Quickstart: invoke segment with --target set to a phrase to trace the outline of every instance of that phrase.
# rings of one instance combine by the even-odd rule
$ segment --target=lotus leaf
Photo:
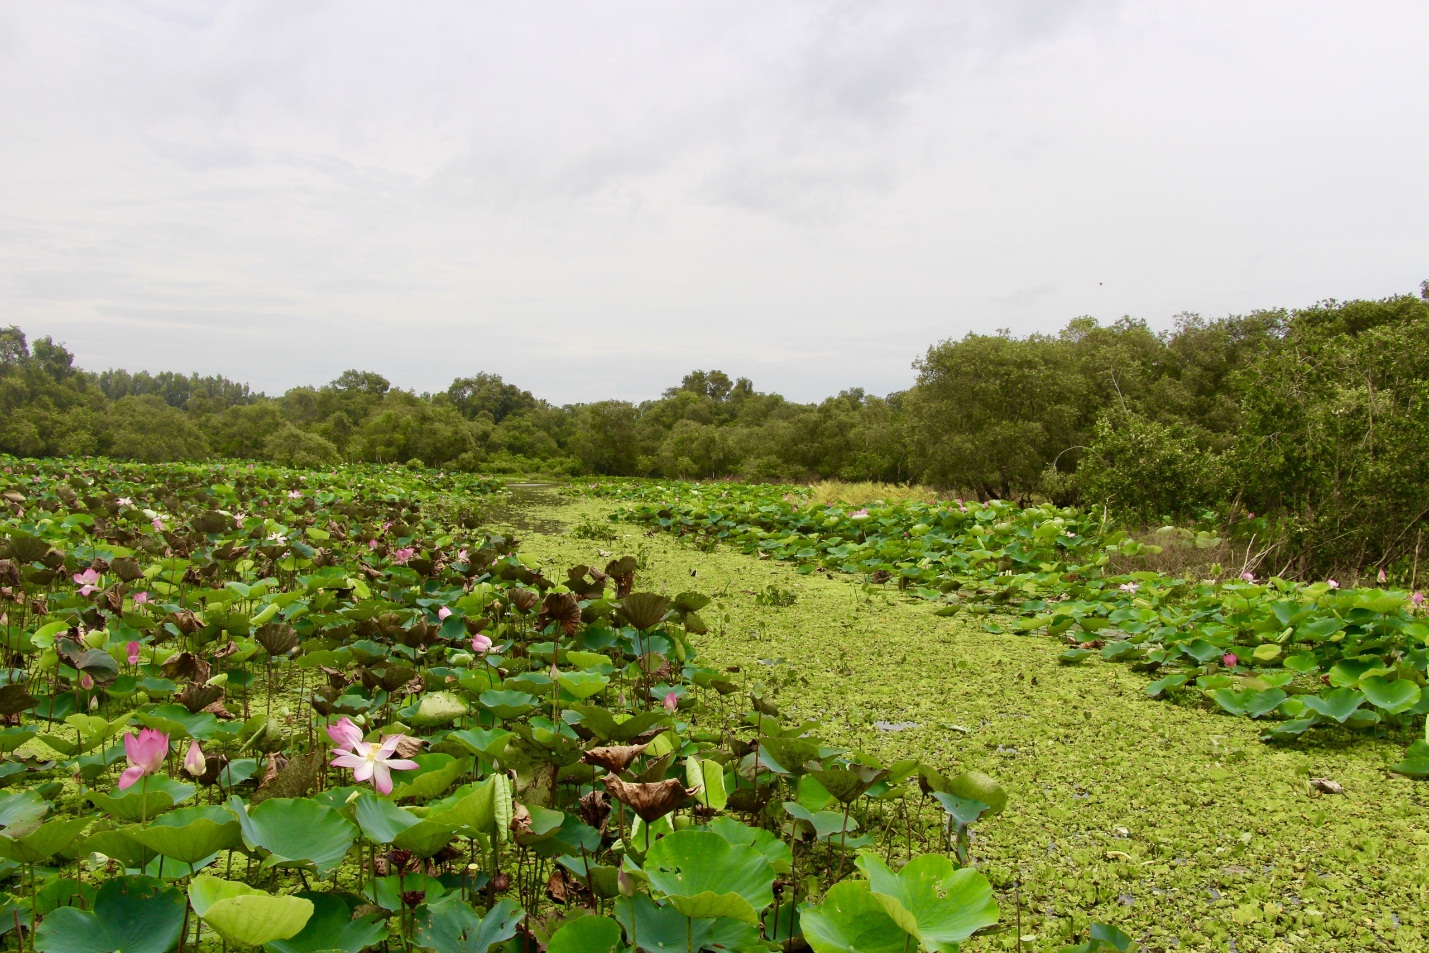
[[[957,945],[978,931],[997,922],[998,910],[989,884],[981,874],[969,868],[955,869],[947,857],[940,855],[924,855],[916,857],[895,874],[875,854],[862,854],[856,862],[868,878],[870,891],[892,919],[906,932],[918,938],[931,950],[956,950]]]
[[[315,870],[319,876],[325,876],[342,863],[356,835],[356,827],[331,808],[311,800],[274,798],[263,802],[251,810],[235,795],[230,797],[227,806],[241,824],[243,840],[249,849],[263,856],[262,867],[295,867]]]
[[[816,953],[906,953],[913,939],[889,914],[882,903],[871,894],[868,883],[864,881],[845,881],[831,887],[818,907],[805,906],[800,908],[800,920],[805,940]]]
[[[35,948],[43,953],[165,953],[177,944],[183,926],[186,907],[183,895],[177,890],[149,877],[120,877],[105,882],[96,893],[92,913],[71,906],[55,910],[45,918],[36,932]]]
[[[517,925],[526,914],[508,900],[502,899],[483,916],[478,916],[470,906],[454,896],[427,905],[419,916],[416,935],[417,946],[439,953],[486,953],[494,946],[515,936]]]
[[[647,853],[644,869],[652,887],[662,892],[681,913],[692,918],[728,917],[753,925],[758,925],[758,912],[773,903],[774,870],[762,853],[747,845],[731,843],[719,834],[708,830],[686,830],[676,832],[655,842]]]

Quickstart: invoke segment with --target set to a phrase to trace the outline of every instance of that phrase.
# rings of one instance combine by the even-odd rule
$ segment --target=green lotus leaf
[[[362,890],[363,896],[385,910],[394,912],[402,910],[407,905],[403,898],[403,894],[421,893],[426,903],[434,903],[447,896],[448,892],[441,880],[421,873],[409,873],[401,876],[394,874],[365,881]]]
[[[35,829],[20,837],[0,836],[0,856],[21,864],[40,864],[66,849],[74,842],[89,823],[89,818],[56,818],[43,822]]]
[[[29,790],[0,794],[0,835],[11,838],[21,837],[32,832],[40,826],[41,820],[49,809],[49,804],[36,792]]]
[[[1365,695],[1359,690],[1346,687],[1334,690],[1322,696],[1308,695],[1298,696],[1307,709],[1343,724],[1365,701]]]
[[[562,689],[579,700],[583,700],[600,692],[609,684],[609,680],[606,676],[591,672],[581,671],[560,673],[556,681]]]
[[[552,936],[545,953],[614,953],[621,945],[622,932],[619,924],[611,918],[600,916],[581,916],[562,925]]]
[[[685,761],[686,787],[697,790],[696,800],[707,808],[715,810],[723,810],[728,802],[728,795],[724,781],[724,767],[718,762],[690,756]]]
[[[353,909],[346,899],[334,894],[305,891],[295,895],[313,904],[312,913],[303,929],[291,937],[271,940],[265,946],[272,953],[322,953],[329,950],[338,953],[360,953],[384,940],[387,935],[386,925],[375,915],[368,915],[353,919]]]
[[[366,794],[358,798],[354,810],[354,818],[365,835],[375,844],[388,845],[411,852],[421,858],[431,857],[451,842],[455,835],[454,828],[438,821],[422,819],[386,799]]]
[[[215,805],[182,808],[162,815],[145,825],[126,828],[121,832],[131,840],[164,856],[192,865],[222,850],[235,849],[241,842],[241,828],[230,811]]]
[[[539,703],[539,698],[524,691],[505,690],[499,691],[492,690],[481,693],[478,697],[478,705],[504,720],[515,718],[532,711]]]
[[[1429,743],[1422,739],[1414,741],[1407,750],[1403,760],[1389,769],[1409,777],[1422,778],[1429,777]]]
[[[35,947],[41,953],[164,953],[176,945],[183,927],[186,906],[183,895],[177,890],[149,877],[120,877],[105,882],[95,896],[92,912],[73,907],[63,907],[47,915],[36,930]]]
[[[96,807],[118,820],[132,822],[155,817],[193,796],[197,789],[195,785],[179,782],[161,775],[154,775],[141,780],[122,792],[116,791],[111,794],[93,791],[85,796]]]
[[[787,873],[791,870],[793,858],[789,845],[769,831],[762,828],[751,827],[730,817],[721,817],[713,819],[707,826],[708,829],[718,834],[732,843],[750,846],[763,855],[777,874]]]
[[[455,741],[474,754],[492,761],[500,758],[510,740],[514,737],[513,733],[505,729],[496,728],[494,729],[468,729],[449,733],[445,738],[449,741]]]
[[[944,855],[923,855],[915,858],[895,874],[874,854],[862,854],[856,862],[868,878],[870,891],[892,919],[906,932],[919,938],[929,950],[951,950],[976,932],[997,922],[998,910],[989,884],[981,874],[969,868],[954,869],[952,862]]]
[[[402,709],[400,713],[407,722],[416,727],[428,728],[451,723],[468,714],[468,706],[465,700],[455,693],[447,691],[437,691],[423,694],[416,704]]]
[[[1259,691],[1247,690],[1237,692],[1229,689],[1220,689],[1214,692],[1212,697],[1221,708],[1234,715],[1257,718],[1277,709],[1288,696],[1278,687]]]
[[[639,949],[648,953],[667,953],[692,948],[699,950],[755,951],[763,948],[757,928],[743,921],[727,918],[690,920],[670,903],[658,905],[642,893],[632,898],[621,897],[616,901],[614,915],[630,937],[633,929],[637,937]]]
[[[1006,792],[998,782],[986,775],[976,771],[968,771],[951,778],[947,786],[947,793],[966,799],[978,801],[988,805],[987,816],[994,816],[1004,811],[1008,800]]]
[[[227,806],[240,822],[244,844],[264,857],[262,867],[293,867],[313,869],[321,878],[340,866],[356,836],[357,828],[331,808],[312,800],[273,798],[265,801],[251,810],[235,795],[230,797]]]
[[[845,767],[839,767],[808,772],[841,804],[848,804],[867,793],[874,785],[888,776],[888,770],[860,764],[852,764]]]
[[[947,792],[932,792],[931,795],[958,824],[966,826],[975,822],[989,809],[989,805],[976,799],[963,797]]]
[[[260,946],[271,941],[288,939],[298,934],[308,922],[314,910],[312,900],[293,896],[275,896],[247,885],[202,875],[193,880],[189,888],[189,897],[196,913],[228,943],[245,947]]]
[[[1398,714],[1415,706],[1420,701],[1421,689],[1417,684],[1406,679],[1388,680],[1376,675],[1367,677],[1362,680],[1359,687],[1371,704],[1392,714]]]
[[[772,889],[775,873],[765,856],[750,846],[732,843],[717,833],[707,830],[680,830],[655,842],[647,853],[644,869],[652,887],[667,896],[672,904],[685,916],[695,918],[729,917],[753,925],[758,925],[758,912],[774,902]]]
[[[800,907],[800,922],[804,938],[816,953],[905,953],[912,945],[912,938],[889,914],[882,904],[871,893],[866,881],[845,881],[830,888],[819,907],[806,906]]]
[[[391,796],[394,800],[413,798],[426,799],[439,796],[450,788],[456,779],[469,771],[473,762],[470,758],[459,759],[443,754],[428,754],[415,757],[418,768],[410,771],[392,771],[393,789]]]
[[[508,899],[499,900],[484,916],[478,916],[472,908],[454,895],[434,903],[428,904],[419,915],[416,934],[416,944],[435,953],[486,953],[494,946],[515,936],[517,925],[526,914]]]
[[[138,711],[134,713],[134,719],[144,726],[165,732],[175,744],[182,739],[193,738],[201,741],[211,738],[217,730],[218,724],[216,716],[206,712],[191,713],[181,704],[167,704],[148,711]]]
[[[489,777],[481,782],[461,787],[450,797],[428,805],[427,820],[451,827],[467,836],[493,833],[496,825],[496,782]]]

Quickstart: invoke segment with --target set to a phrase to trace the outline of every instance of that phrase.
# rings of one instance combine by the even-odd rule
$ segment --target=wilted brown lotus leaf
[[[609,795],[604,791],[592,790],[580,798],[578,814],[585,823],[599,831],[604,831],[605,823],[611,811]]]
[[[552,621],[560,623],[562,631],[566,636],[573,636],[579,628],[581,617],[580,607],[574,594],[567,592],[565,593],[551,593],[547,595],[537,619],[537,628],[543,628]]]
[[[399,740],[395,750],[396,757],[406,759],[413,758],[427,747],[428,742],[424,739],[403,734],[398,736]],[[388,736],[383,735],[384,743]]]
[[[192,610],[184,609],[172,615],[171,620],[183,634],[192,634],[203,627]]]
[[[161,669],[166,677],[177,679],[186,678],[194,682],[206,682],[210,676],[211,668],[209,663],[190,652],[182,652],[171,657],[161,664]]]
[[[620,772],[626,770],[633,760],[645,751],[649,744],[638,744],[627,746],[608,746],[592,748],[584,753],[581,760],[585,763],[602,767],[611,772]]]
[[[234,641],[230,640],[227,644],[213,651],[212,655],[215,660],[220,660],[228,657],[238,652],[240,647]]]
[[[274,657],[286,654],[297,647],[299,641],[297,632],[290,626],[282,623],[269,623],[260,627],[256,635],[256,639],[270,655]]]
[[[517,802],[514,805],[512,819],[508,827],[515,835],[531,834],[533,825],[532,817],[528,809],[524,804]]]
[[[219,701],[223,695],[223,689],[217,686],[208,686],[198,682],[190,682],[178,696],[178,701],[191,713],[197,713],[206,709],[214,703]]]
[[[535,605],[539,598],[536,592],[532,590],[518,587],[512,590],[510,594],[510,602],[519,612],[527,612]]]
[[[651,783],[628,783],[611,774],[604,777],[602,781],[611,795],[630,807],[647,824],[652,823],[679,807],[686,798],[695,794],[697,789],[687,789],[677,778]]]

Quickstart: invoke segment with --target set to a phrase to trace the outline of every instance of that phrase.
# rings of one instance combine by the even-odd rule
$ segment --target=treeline
[[[916,363],[918,378],[910,390],[881,397],[850,389],[813,405],[793,402],[717,371],[693,371],[658,399],[555,406],[491,373],[457,379],[443,392],[418,394],[395,387],[377,373],[351,370],[327,384],[268,397],[226,378],[76,369],[70,352],[47,337],[28,342],[20,328],[0,329],[0,451],[22,456],[97,454],[148,461],[226,457],[312,467],[348,461],[411,463],[472,471],[785,480],[824,478],[927,483],[982,497],[1102,503],[1139,521],[1196,520],[1208,512],[1245,521],[1281,548],[1281,558],[1302,567],[1397,567],[1418,559],[1429,501],[1429,300],[1429,282],[1420,294],[1210,319],[1186,315],[1166,334],[1128,317],[1108,326],[1080,317],[1056,335],[975,334],[935,344]]]

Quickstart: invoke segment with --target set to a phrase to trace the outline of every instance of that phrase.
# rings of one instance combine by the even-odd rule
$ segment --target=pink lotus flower
[[[81,674],[79,682],[80,688],[85,691],[93,689],[95,683],[93,678],[87,671]]]
[[[1226,653],[1223,657],[1222,661],[1225,667],[1230,668],[1234,668],[1238,663],[1238,657],[1233,653]]]
[[[1422,592],[1416,591],[1411,595],[1411,601],[1414,606],[1418,607],[1423,605],[1425,598]]]
[[[363,733],[359,727],[346,716],[342,716],[336,723],[326,726],[326,732],[335,745],[340,749],[350,749],[356,744],[363,741]]]
[[[472,637],[471,642],[472,649],[478,654],[484,654],[492,649],[493,643],[492,639],[483,634],[478,634]]]
[[[206,759],[196,740],[192,740],[181,767],[191,776],[196,777],[203,775],[206,769]]]
[[[369,549],[375,549],[379,545],[377,539],[370,539],[369,542]]]
[[[1118,587],[1120,591],[1131,593],[1136,593],[1139,589],[1139,584],[1135,582],[1129,582],[1122,584]]]
[[[78,593],[86,597],[100,588],[96,585],[100,578],[94,569],[90,568],[81,573],[77,573],[73,575],[73,581],[82,585]]]
[[[154,530],[159,531],[163,531],[165,527],[161,518],[157,516],[152,519],[151,524]]]
[[[133,595],[133,602],[137,605],[143,605],[147,604],[150,598],[149,593],[142,591]]]
[[[405,547],[392,552],[392,559],[395,564],[400,565],[404,565],[412,559],[416,553],[415,549],[411,547]]]
[[[869,515],[867,508],[862,508],[855,511],[850,514],[850,519],[859,520],[867,519]]]
[[[1380,568],[1377,574],[1377,581],[1380,585],[1387,583],[1387,576],[1384,569]]]
[[[288,498],[294,500],[303,498],[301,491],[295,489],[288,492]]]
[[[1332,578],[1327,581],[1328,588],[1332,590],[1336,590],[1340,587],[1338,582]]]
[[[117,504],[120,506],[132,506],[133,502],[131,498],[125,497],[121,497],[117,499]]]
[[[445,620],[452,615],[452,611],[447,606],[441,606],[437,612],[438,619]]]
[[[120,791],[130,787],[142,778],[159,772],[169,751],[169,737],[165,733],[146,728],[136,733],[129,733],[124,738],[125,753],[130,766],[121,775],[118,785]]]
[[[246,513],[239,512],[234,514],[234,518],[235,526],[241,528],[247,517]]]
[[[141,644],[137,641],[129,641],[126,646],[126,657],[128,664],[132,666],[137,665],[141,657]]]
[[[467,563],[469,559],[468,549],[460,549],[457,555],[457,561],[463,563]]]
[[[678,698],[676,692],[672,690],[666,694],[663,700],[663,705],[667,712],[673,713],[678,709]]]
[[[1255,583],[1255,577],[1253,573],[1247,571],[1242,573],[1240,577],[1242,581],[1249,583]]]
[[[390,794],[393,788],[391,777],[391,770],[414,770],[420,766],[414,761],[392,757],[404,736],[396,734],[384,738],[380,745],[359,741],[354,743],[351,750],[335,751],[331,766],[353,769],[355,782],[370,781],[379,793],[385,795]]]

